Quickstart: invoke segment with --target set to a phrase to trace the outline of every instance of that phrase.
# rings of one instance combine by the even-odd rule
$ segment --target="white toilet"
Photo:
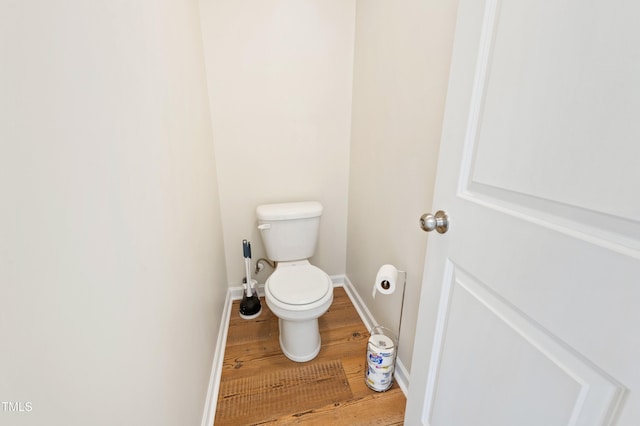
[[[269,308],[279,319],[279,338],[282,351],[289,359],[298,362],[306,362],[316,357],[320,350],[321,342],[318,324],[318,318],[328,310],[333,300],[333,287],[331,279],[324,271],[309,263],[308,258],[314,255],[317,239],[322,206],[319,202],[297,202],[289,203],[261,205],[257,207],[258,226],[260,230],[268,259],[276,262],[276,269],[265,283],[265,299]]]

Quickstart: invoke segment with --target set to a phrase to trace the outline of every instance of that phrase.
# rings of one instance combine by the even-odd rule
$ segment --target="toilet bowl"
[[[328,310],[333,300],[333,286],[330,277],[323,271],[310,263],[308,259],[314,254],[318,235],[319,223],[323,205],[315,201],[304,202],[272,204],[258,206],[256,212],[258,219],[258,229],[260,230],[268,258],[277,263],[276,269],[265,282],[265,300],[269,308],[279,319],[279,339],[282,353],[290,359],[297,362],[306,362],[316,357],[320,351],[321,341],[317,319]]]
[[[279,319],[279,341],[282,352],[288,358],[297,362],[305,362],[311,360],[317,356],[320,350],[321,344],[318,322],[318,318],[328,310],[333,300],[333,286],[330,278],[325,272],[306,261],[281,263],[265,283],[265,300],[270,309]]]

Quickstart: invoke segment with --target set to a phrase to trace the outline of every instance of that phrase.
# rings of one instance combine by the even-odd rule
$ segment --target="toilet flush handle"
[[[260,230],[264,230],[269,229],[271,228],[271,224],[267,223],[266,224],[262,224],[258,225],[258,229]]]

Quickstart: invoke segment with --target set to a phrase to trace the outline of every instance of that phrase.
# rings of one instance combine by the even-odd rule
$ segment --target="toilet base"
[[[318,319],[316,318],[310,320],[300,321],[283,320],[279,317],[279,336],[280,346],[282,351],[286,357],[295,362],[306,362],[312,360],[318,355],[321,345],[321,341],[318,324]]]

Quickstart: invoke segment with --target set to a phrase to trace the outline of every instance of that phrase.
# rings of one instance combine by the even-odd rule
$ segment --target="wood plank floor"
[[[215,426],[234,425],[296,424],[315,425],[402,425],[406,400],[403,393],[396,383],[386,392],[378,393],[368,388],[364,382],[366,345],[369,334],[343,288],[337,286],[334,290],[334,300],[328,312],[319,319],[322,346],[318,357],[306,363],[296,363],[286,358],[280,350],[278,336],[278,319],[272,314],[262,297],[262,314],[254,320],[244,320],[239,317],[239,300],[233,303],[228,333],[215,420]]]

